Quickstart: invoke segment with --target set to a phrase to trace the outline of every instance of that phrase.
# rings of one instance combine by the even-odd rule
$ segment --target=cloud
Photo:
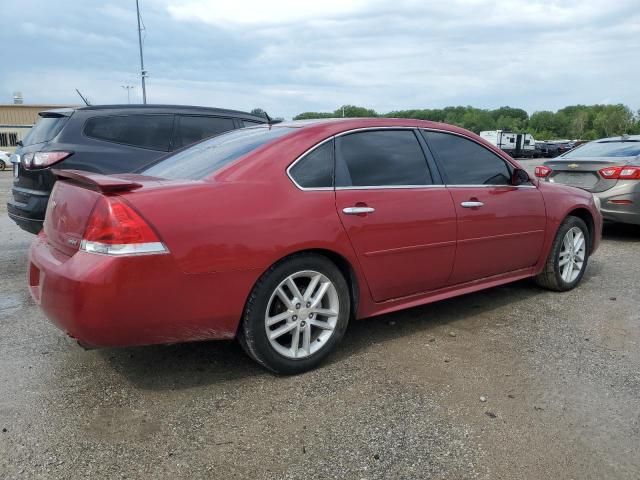
[[[604,98],[639,108],[640,92],[636,87],[640,66],[631,58],[640,47],[640,12],[635,1],[569,0],[561,2],[546,0],[450,0],[446,2],[394,0],[304,2],[287,0],[271,1],[140,0],[145,26],[145,67],[149,70],[148,95],[151,102],[197,104],[240,109],[265,108],[273,115],[289,117],[306,110],[330,111],[347,102],[382,111],[470,104],[479,107],[518,106],[528,110],[555,109],[570,104],[599,102]],[[8,101],[13,90],[22,90],[26,101],[77,102],[74,88],[78,87],[96,103],[123,102],[127,97],[120,84],[140,84],[135,9],[115,1],[96,3],[79,1],[4,0],[5,27],[0,32],[0,41],[14,46],[15,68],[0,69],[0,92]],[[133,96],[141,96],[139,86]]]

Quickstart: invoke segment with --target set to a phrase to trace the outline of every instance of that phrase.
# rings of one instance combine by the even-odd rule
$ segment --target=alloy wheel
[[[558,265],[560,269],[560,275],[563,281],[567,283],[572,283],[580,274],[584,266],[584,262],[586,253],[586,240],[583,231],[577,227],[573,227],[565,234],[560,251]]]
[[[324,346],[334,333],[340,311],[340,304],[338,295],[335,285],[324,275],[316,271],[306,270],[290,275],[280,283],[272,294],[268,302],[264,320],[267,337],[271,345],[278,353],[287,358],[294,359],[306,358],[319,350]]]

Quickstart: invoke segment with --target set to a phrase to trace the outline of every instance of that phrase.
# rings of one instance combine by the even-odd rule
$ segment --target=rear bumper
[[[38,236],[29,249],[29,292],[53,323],[83,345],[90,347],[110,347],[175,343],[187,341],[234,338],[248,292],[259,273],[252,271],[193,275],[185,274],[178,268],[171,255],[144,255],[118,258],[79,251],[70,257],[51,247],[43,236]]]
[[[13,199],[12,197],[7,204],[7,211],[10,218],[21,228],[31,233],[37,234],[42,228],[43,222],[50,193],[49,191],[45,191],[35,190],[18,187],[14,187],[12,190]]]
[[[601,210],[604,220],[613,222],[640,225],[640,189],[630,190],[615,187],[604,192],[594,194],[601,200]],[[627,201],[632,202],[629,204],[617,204],[612,202],[614,201]]]

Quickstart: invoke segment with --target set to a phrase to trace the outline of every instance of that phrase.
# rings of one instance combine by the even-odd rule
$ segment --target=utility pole
[[[141,79],[143,99],[143,104],[147,104],[146,97],[146,93],[145,78],[147,74],[144,67],[142,43],[141,31],[142,31],[140,15],[139,4],[139,0],[136,0],[137,18],[138,26],[139,48],[140,55],[141,75]]]
[[[130,90],[136,87],[132,85],[121,85],[121,89],[122,88],[127,90],[127,94],[128,104],[130,104]]]

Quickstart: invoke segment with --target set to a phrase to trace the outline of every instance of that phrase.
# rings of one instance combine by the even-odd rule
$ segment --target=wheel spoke
[[[287,286],[290,290],[294,297],[297,301],[301,301],[303,297],[298,288],[293,278],[289,277],[285,282]]]
[[[329,282],[326,282],[322,283],[318,290],[317,294],[311,299],[311,308],[313,308],[320,304],[322,299],[331,285],[331,283]]]
[[[317,273],[311,280],[305,291],[303,299],[305,302],[311,299],[312,295],[321,279],[321,275]]]
[[[284,304],[289,310],[293,310],[295,307],[293,304],[292,300],[288,297],[286,293],[282,288],[283,287],[278,287],[276,291],[276,294],[278,297]]]
[[[303,334],[303,342],[302,348],[305,354],[308,355],[312,352],[310,352],[311,334],[311,326],[308,322],[304,327]]]
[[[574,248],[577,250],[579,247],[580,249],[581,244],[583,241],[583,236],[581,232],[578,232],[580,233],[575,234],[573,241]]]
[[[338,315],[337,312],[334,311],[330,309],[318,308],[313,308],[310,313],[316,313],[314,314],[319,315],[327,317],[334,317]]]
[[[286,324],[279,328],[270,332],[269,333],[269,338],[270,340],[274,340],[289,332],[295,328],[297,328],[297,324],[295,323],[288,323],[290,324]]]
[[[273,325],[278,323],[289,318],[290,318],[293,313],[293,312],[288,310],[284,312],[279,314],[272,317],[268,317],[266,324],[269,327],[273,326]]]
[[[295,329],[292,336],[292,341],[290,349],[291,353],[294,358],[297,357],[299,346],[300,332],[300,328],[298,324],[294,324],[295,328]]]
[[[570,258],[567,254],[567,256],[561,257],[559,261],[559,266],[563,266],[567,264],[570,260]]]
[[[310,325],[324,330],[332,330],[335,328],[329,324],[329,323],[325,321],[321,321],[316,319],[313,319],[309,321]]]

